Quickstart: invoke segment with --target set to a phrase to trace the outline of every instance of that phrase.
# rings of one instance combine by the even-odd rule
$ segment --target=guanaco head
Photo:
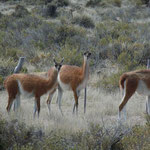
[[[88,60],[90,58],[91,54],[89,51],[85,51],[87,52],[84,52],[84,58],[85,56]]]
[[[64,58],[63,58],[60,63],[57,63],[55,59],[53,59],[55,65],[55,69],[59,72],[62,66],[62,64],[64,60]]]

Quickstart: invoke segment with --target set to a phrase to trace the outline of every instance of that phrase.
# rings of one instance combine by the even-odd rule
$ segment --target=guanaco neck
[[[58,71],[54,69],[54,70],[51,76],[48,78],[47,83],[47,88],[48,90],[52,88],[57,82]]]
[[[89,59],[88,61],[87,57],[84,56],[84,59],[82,67],[82,73],[83,77],[82,75],[84,81],[85,78],[86,79],[90,78],[89,77]]]

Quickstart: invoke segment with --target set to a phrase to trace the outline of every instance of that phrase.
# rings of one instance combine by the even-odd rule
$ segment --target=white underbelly
[[[85,88],[87,84],[87,80],[85,80],[80,84],[79,85],[77,88],[78,91],[79,89],[79,91]]]
[[[20,94],[24,96],[25,97],[29,98],[34,97],[34,96],[33,92],[28,92],[24,90],[19,80],[17,80]]]
[[[66,84],[61,81],[60,79],[60,75],[58,75],[58,81],[59,85],[61,88],[61,89],[65,91],[66,90],[71,90],[71,88],[70,84]]]
[[[144,81],[140,80],[139,81],[138,86],[136,92],[141,95],[149,96],[150,94],[150,90],[147,86]]]

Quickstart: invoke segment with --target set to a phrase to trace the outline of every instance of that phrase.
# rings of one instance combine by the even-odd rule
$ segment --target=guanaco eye
[[[86,55],[86,52],[84,52],[84,55]]]

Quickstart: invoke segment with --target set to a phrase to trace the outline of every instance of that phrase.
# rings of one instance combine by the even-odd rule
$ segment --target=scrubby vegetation
[[[123,72],[141,68],[145,66],[150,54],[149,50],[150,46],[149,41],[149,22],[145,20],[149,17],[149,7],[142,8],[142,4],[148,4],[148,1],[141,1],[141,7],[136,8],[137,1],[132,1],[131,6],[123,9],[121,6],[122,1],[104,1],[107,5],[114,7],[104,13],[102,9],[96,11],[97,18],[99,15],[99,20],[86,15],[74,15],[75,10],[71,8],[73,16],[69,15],[71,13],[68,7],[72,7],[71,1],[58,1],[60,0],[42,1],[35,1],[35,6],[33,10],[29,12],[27,9],[28,6],[16,5],[16,7],[11,15],[1,15],[0,20],[0,59],[15,61],[8,67],[13,69],[15,63],[20,56],[26,56],[27,61],[34,66],[36,66],[36,70],[40,70],[38,68],[44,68],[44,66],[51,65],[51,60],[53,56],[61,57],[65,57],[66,63],[70,64],[81,65],[83,51],[88,50],[92,51],[93,54],[91,64],[92,68],[98,67],[102,61],[108,59],[113,63],[119,64],[120,71],[115,73],[112,78],[108,76],[99,84],[107,88],[118,87],[118,77]],[[102,7],[103,1],[99,1],[89,0],[85,6],[91,6]],[[66,7],[66,15],[62,18],[62,7]],[[133,20],[138,20],[141,19],[146,19],[141,23]],[[52,21],[55,19],[63,21],[62,24],[57,21]],[[112,9],[116,9],[115,14],[110,10]],[[71,52],[69,57],[65,56],[67,53]],[[1,64],[0,68],[4,67]],[[5,76],[11,72],[9,71]]]
[[[106,127],[105,127],[104,123],[102,126],[98,124],[89,123],[88,129],[86,130],[81,130],[77,132],[71,133],[71,134],[65,130],[55,129],[52,131],[46,133],[40,129],[33,127],[27,127],[24,123],[20,122],[16,119],[9,122],[8,122],[1,117],[0,122],[0,146],[1,150],[9,149],[20,150],[27,150],[32,149],[43,150],[47,150],[51,149],[54,150],[58,150],[62,149],[65,150],[69,150],[80,149],[85,150],[89,149],[94,150],[110,150],[108,149],[117,150],[128,150],[135,149],[146,150],[150,149],[150,131],[149,122],[147,122],[147,125],[141,126],[135,125],[137,126],[132,127],[118,126],[117,125]]]
[[[22,0],[18,1],[12,0],[2,0],[3,4],[8,6],[8,10],[13,8],[13,12],[6,11],[7,9],[0,9],[0,89],[2,89],[3,81],[7,75],[12,74],[15,67],[20,56],[25,56],[26,58],[25,66],[23,68],[22,72],[47,71],[53,64],[52,58],[55,57],[59,60],[64,56],[64,63],[68,64],[81,66],[83,58],[82,55],[84,51],[88,50],[92,52],[92,57],[90,62],[91,72],[99,73],[99,77],[95,83],[91,84],[92,87],[101,88],[110,92],[114,92],[118,87],[118,82],[120,75],[124,72],[138,69],[145,68],[150,55],[150,4],[149,0],[125,0],[127,1],[119,0],[82,0],[77,2],[69,0]],[[24,123],[15,120],[7,121],[0,115],[0,149],[19,149],[24,150],[37,149],[56,149],[65,149],[72,150],[79,149],[88,150],[99,149],[106,150],[110,149],[115,150],[130,150],[135,149],[146,150],[150,149],[150,123],[148,117],[146,125],[138,125],[131,127],[126,126],[122,128],[115,126],[106,129],[104,125],[94,123],[90,123],[87,129],[72,133],[71,134],[63,130],[54,130],[48,133],[40,129],[33,127],[29,127]]]
[[[95,26],[93,21],[90,17],[86,16],[78,16],[73,19],[73,23],[78,24],[81,26],[85,27],[86,28],[94,28]]]

